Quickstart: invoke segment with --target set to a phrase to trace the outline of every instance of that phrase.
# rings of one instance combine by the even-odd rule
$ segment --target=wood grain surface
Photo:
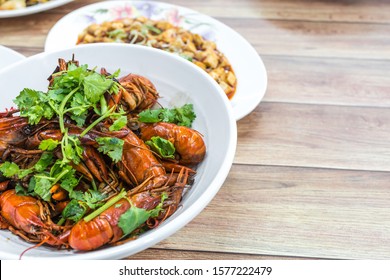
[[[241,34],[256,50],[263,60],[268,72],[268,87],[264,99],[252,113],[238,122],[238,139],[237,150],[231,172],[218,194],[199,216],[175,234],[151,248],[126,259],[386,259],[390,259],[390,15],[390,2],[385,0],[316,0],[246,1],[219,0],[199,1],[171,0],[166,2],[184,6],[216,18]],[[25,17],[0,19],[0,43],[28,56],[42,52],[47,34],[53,25],[66,14],[82,6],[100,1],[78,0],[59,8]]]

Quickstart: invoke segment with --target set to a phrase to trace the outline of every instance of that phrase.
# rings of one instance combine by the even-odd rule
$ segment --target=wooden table
[[[203,212],[184,228],[169,238],[153,247],[128,259],[283,259],[287,258],[390,259],[390,2],[383,0],[330,1],[288,0],[246,0],[242,1],[224,0],[192,1],[165,1],[184,6],[214,17],[242,34],[255,48],[264,61],[268,74],[268,89],[262,102],[252,113],[238,122],[238,145],[233,167],[221,190]],[[99,1],[79,0],[58,8],[38,14],[18,18],[0,19],[0,43],[27,56],[42,52],[48,31],[61,17],[75,9]]]

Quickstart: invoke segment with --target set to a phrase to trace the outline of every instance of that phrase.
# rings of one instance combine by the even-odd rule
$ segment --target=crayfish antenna
[[[26,249],[20,254],[19,259],[20,260],[21,260],[23,256],[26,252],[31,250],[32,249],[37,248],[41,246],[49,240],[50,236],[47,236],[46,238],[41,241],[41,242]]]

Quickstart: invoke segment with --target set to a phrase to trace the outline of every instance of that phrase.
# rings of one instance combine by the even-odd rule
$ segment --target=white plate
[[[174,24],[201,35],[207,39],[215,41],[219,50],[224,53],[232,65],[237,77],[237,89],[235,94],[231,101],[235,118],[237,120],[241,119],[257,107],[265,93],[267,85],[267,74],[263,62],[255,50],[242,36],[226,25],[210,17],[187,8],[160,2],[142,1],[107,1],[86,6],[70,13],[57,22],[48,34],[45,45],[45,51],[50,51],[62,49],[75,46],[78,36],[82,30],[92,23],[99,23],[120,18],[129,17],[145,16],[154,20],[167,20]]]
[[[8,18],[22,16],[38,13],[47,10],[55,8],[73,1],[74,0],[52,0],[46,3],[39,4],[32,6],[20,9],[10,10],[0,10],[0,18]]]
[[[11,49],[4,46],[0,45],[0,70],[5,67],[12,64],[25,58],[23,55]]]
[[[237,125],[225,94],[215,81],[203,71],[190,62],[170,53],[155,49],[135,45],[117,44],[90,44],[55,52],[47,52],[29,57],[0,71],[0,85],[7,90],[7,94],[3,95],[0,104],[0,112],[15,105],[12,100],[25,88],[47,91],[48,82],[47,80],[57,65],[59,58],[71,59],[72,55],[82,64],[87,64],[91,68],[97,67],[97,72],[103,66],[111,73],[120,68],[122,76],[131,73],[139,74],[146,77],[152,81],[160,93],[159,103],[165,107],[181,106],[186,103],[192,103],[197,116],[192,127],[203,134],[207,150],[206,157],[198,167],[194,184],[185,194],[176,212],[157,227],[146,232],[136,239],[117,246],[111,246],[88,252],[78,252],[70,250],[60,250],[42,246],[29,251],[23,256],[24,259],[39,258],[102,259],[117,259],[132,255],[151,246],[173,234],[189,222],[204,209],[221,187],[227,176],[232,165],[235,153],[237,140]],[[6,230],[0,230],[0,259],[17,259],[22,251],[32,246]]]

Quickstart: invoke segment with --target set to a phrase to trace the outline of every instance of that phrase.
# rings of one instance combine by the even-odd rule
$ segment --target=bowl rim
[[[43,60],[47,57],[57,54],[73,52],[77,52],[77,49],[99,49],[103,48],[120,49],[142,49],[142,51],[154,53],[174,59],[185,65],[211,83],[220,96],[227,113],[227,119],[229,130],[227,150],[225,154],[221,165],[217,174],[211,181],[209,185],[201,195],[196,199],[196,203],[191,204],[167,224],[163,224],[159,227],[166,229],[152,232],[147,232],[138,238],[119,246],[112,246],[99,250],[91,251],[60,256],[54,256],[50,255],[41,257],[25,255],[22,259],[54,258],[75,259],[73,260],[81,259],[85,260],[92,259],[117,259],[132,255],[147,249],[177,232],[195,218],[210,202],[215,196],[225,181],[231,169],[235,155],[237,143],[237,124],[229,101],[225,94],[212,77],[201,69],[190,62],[175,55],[162,50],[141,46],[116,43],[96,43],[92,44],[80,45],[66,49],[44,52],[37,54],[15,63],[0,70],[0,76],[8,71],[32,60]],[[0,258],[10,259],[15,258],[14,254],[1,251]]]

